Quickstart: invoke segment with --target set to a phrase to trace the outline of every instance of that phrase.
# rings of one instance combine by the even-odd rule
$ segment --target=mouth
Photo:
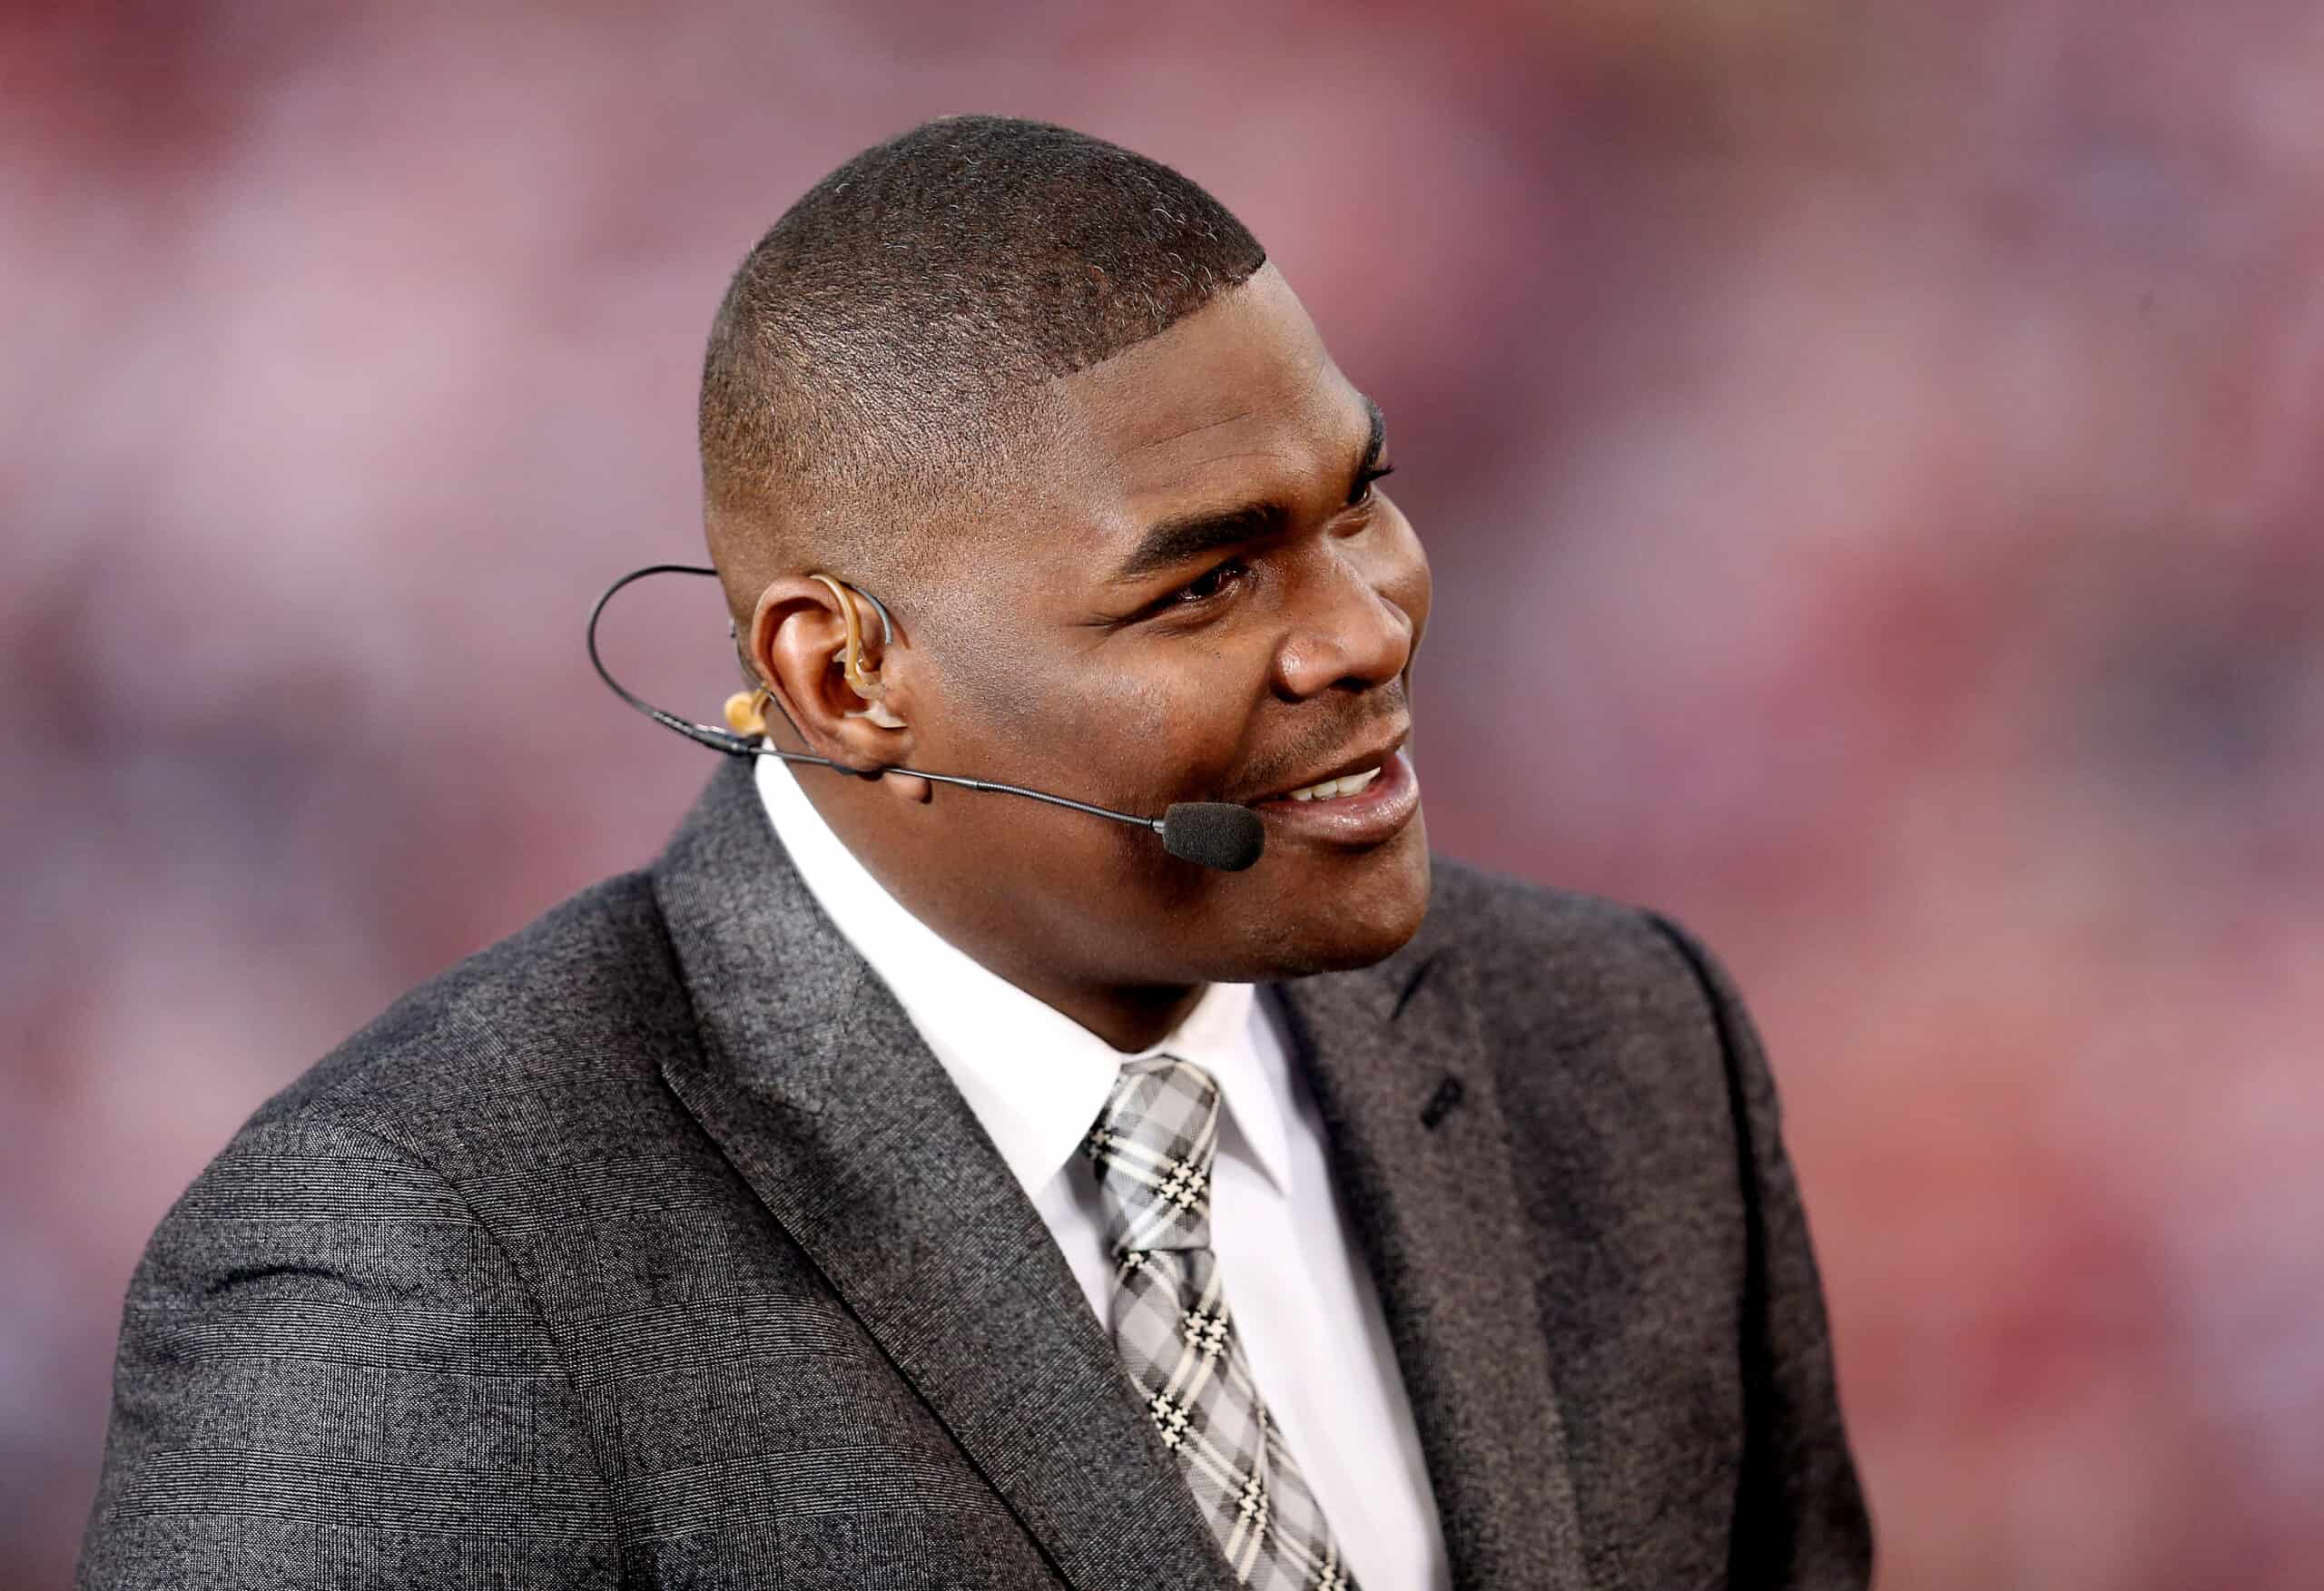
[[[1358,753],[1309,783],[1248,803],[1273,829],[1342,845],[1366,846],[1383,842],[1403,830],[1419,810],[1418,781],[1401,747],[1407,732],[1401,731],[1383,747]]]
[[[1409,722],[1384,736],[1377,737],[1367,745],[1353,749],[1335,762],[1303,777],[1299,783],[1252,800],[1248,804],[1255,806],[1270,801],[1328,800],[1359,793],[1370,781],[1383,771],[1389,759],[1403,745],[1410,734]]]

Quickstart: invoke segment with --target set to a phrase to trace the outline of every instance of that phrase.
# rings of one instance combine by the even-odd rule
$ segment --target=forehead
[[[1159,335],[1054,385],[1062,412],[1059,481],[1071,506],[1054,529],[1071,548],[1096,559],[1129,543],[1154,518],[1197,504],[1300,495],[1335,483],[1344,493],[1353,449],[1362,447],[1369,425],[1364,400],[1336,368],[1296,296],[1271,264]]]

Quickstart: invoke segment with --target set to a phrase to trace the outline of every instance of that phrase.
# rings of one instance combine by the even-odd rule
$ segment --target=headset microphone
[[[1169,806],[1157,830],[1169,853],[1218,870],[1235,871],[1248,868],[1261,857],[1265,843],[1264,823],[1248,807],[1225,802],[1183,802]]]
[[[1160,819],[1123,812],[1020,786],[900,767],[888,771],[971,790],[1017,795],[1124,823],[1157,834],[1169,854],[1217,870],[1239,872],[1257,861],[1265,848],[1265,828],[1258,815],[1246,807],[1226,802],[1182,802],[1171,804]],[[589,660],[603,681],[622,701],[667,729],[702,744],[734,756],[767,756],[856,773],[831,759],[761,745],[754,737],[692,722],[646,702],[623,687],[605,666],[597,648],[596,629],[601,614],[613,596],[634,581],[665,573],[715,577],[714,567],[658,564],[637,569],[618,579],[600,595],[589,616],[586,634]],[[888,640],[893,641],[885,606],[868,593],[861,593],[880,614]]]

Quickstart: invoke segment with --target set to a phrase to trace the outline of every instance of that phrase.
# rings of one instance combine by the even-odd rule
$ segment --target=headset
[[[699,744],[738,757],[769,756],[871,778],[891,771],[976,791],[1019,796],[1120,822],[1158,836],[1170,854],[1216,870],[1239,872],[1256,863],[1265,849],[1265,824],[1248,807],[1226,802],[1174,802],[1159,819],[1128,813],[1022,786],[901,767],[863,772],[822,756],[780,750],[764,741],[763,705],[773,697],[745,663],[744,677],[754,688],[730,697],[724,707],[729,729],[693,722],[644,701],[616,681],[601,659],[596,638],[599,619],[613,597],[634,582],[665,574],[716,577],[714,567],[662,563],[639,568],[616,579],[597,599],[586,621],[586,643],[591,663],[606,686],[625,703],[662,726]],[[846,645],[842,665],[847,683],[868,706],[850,712],[887,728],[901,726],[883,704],[884,684],[862,664],[861,620],[853,598],[861,596],[880,615],[883,644],[894,643],[894,627],[888,608],[878,598],[827,575],[814,574],[837,597],[846,625]]]

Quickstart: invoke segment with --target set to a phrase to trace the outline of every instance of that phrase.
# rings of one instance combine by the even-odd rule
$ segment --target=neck
[[[977,931],[984,925],[947,914],[939,901],[923,899],[908,885],[889,889],[923,923],[985,968],[1069,1018],[1126,1055],[1146,1050],[1167,1036],[1194,1008],[1208,987],[1206,984],[1126,984],[1060,974],[1059,958],[1052,951],[1028,948],[997,935]]]
[[[1154,1046],[1171,1033],[1199,1001],[1207,985],[1114,987],[1039,982],[1006,970],[967,945],[961,948],[1001,976],[1103,1039],[1118,1051],[1131,1055]]]
[[[916,919],[977,963],[1128,1055],[1146,1050],[1167,1036],[1197,1005],[1209,985],[1199,982],[1126,981],[1118,974],[1075,965],[1074,949],[1088,948],[1069,930],[1028,937],[1040,915],[996,895],[974,870],[957,879],[922,855],[907,863],[887,854],[890,838],[865,807],[889,799],[872,786],[852,790],[835,781],[833,788],[813,787],[811,800],[824,821],[862,866]]]
[[[930,887],[926,878],[900,872],[886,877],[874,867],[874,876],[920,921],[985,968],[1069,1018],[1126,1055],[1145,1050],[1167,1037],[1198,1003],[1208,986],[1202,983],[1128,983],[1098,975],[1076,972],[1060,945],[1024,941],[1025,917],[1007,910],[987,911],[981,898]]]

